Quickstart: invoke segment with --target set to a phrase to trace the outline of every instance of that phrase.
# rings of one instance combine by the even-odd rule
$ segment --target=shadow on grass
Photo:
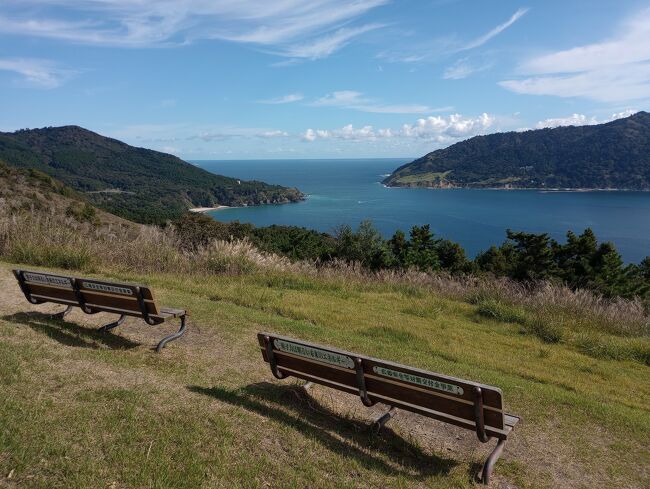
[[[29,312],[3,316],[2,319],[11,322],[23,324],[29,327],[34,331],[45,334],[54,340],[64,345],[69,346],[83,348],[91,348],[95,349],[104,347],[108,347],[114,349],[131,349],[139,346],[139,343],[134,342],[123,337],[115,335],[109,332],[100,332],[95,329],[91,329],[60,319],[53,318],[51,315],[38,312]]]
[[[315,440],[333,452],[353,458],[369,470],[379,470],[388,475],[401,475],[419,481],[430,476],[447,475],[457,462],[452,460],[425,453],[420,448],[404,439],[385,426],[380,435],[373,435],[369,426],[343,417],[305,395],[300,388],[293,386],[283,386],[266,382],[262,382],[233,390],[217,387],[208,388],[196,386],[187,387],[193,392],[213,397],[219,400],[261,415],[274,421],[282,423],[300,432],[310,439]],[[394,465],[387,461],[393,459]]]

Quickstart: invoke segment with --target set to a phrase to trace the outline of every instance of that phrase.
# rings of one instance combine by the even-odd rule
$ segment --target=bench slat
[[[28,288],[32,295],[36,295],[36,294],[53,298],[62,299],[67,301],[71,301],[77,303],[77,298],[73,290],[60,287],[46,286],[29,282],[25,282]]]
[[[441,412],[433,411],[386,397],[379,396],[369,392],[370,397],[389,405],[408,411],[473,431],[475,427],[474,421],[453,417]],[[345,392],[356,395],[358,394],[358,390],[352,387],[327,380],[285,367],[278,367],[280,371],[297,378],[319,384]],[[485,426],[486,435],[500,439],[506,439],[513,427],[507,426],[502,429],[494,428],[490,426]]]
[[[137,298],[138,288],[146,302],[148,312],[153,315],[159,315],[159,310],[154,300],[152,291],[146,286],[96,280],[84,279],[79,279],[80,289],[87,301],[101,304],[105,304],[97,298],[104,297],[114,300],[113,304],[106,303],[106,305],[114,307],[121,307],[125,309],[130,309],[134,306],[126,306],[131,302],[135,303],[135,308],[139,309]],[[118,302],[123,305],[117,306]]]
[[[506,431],[502,406],[502,392],[497,388],[406,366],[327,347],[264,333],[259,333],[258,339],[264,360],[268,362],[264,341],[264,337],[268,335],[272,341],[274,354],[279,370],[284,371],[291,375],[324,384],[351,393],[359,393],[353,363],[354,358],[362,358],[366,388],[370,400],[383,402],[438,419],[444,417],[456,420],[453,424],[475,430],[474,413],[474,386],[480,387],[483,393],[485,429],[492,432],[492,436],[503,436]]]
[[[77,282],[81,296],[87,307],[91,308],[95,312],[104,311],[136,317],[142,317],[138,296],[138,288],[144,299],[144,304],[151,319],[159,323],[168,318],[180,317],[185,311],[169,309],[163,312],[156,304],[151,290],[147,286],[80,278]],[[53,274],[43,272],[15,270],[17,277],[21,272],[26,279],[23,283],[26,294],[40,300],[69,305],[80,305],[73,287],[73,277]]]
[[[420,390],[404,384],[400,385],[389,380],[385,381],[378,377],[366,374],[366,387],[371,400],[379,400],[383,398],[400,399],[409,404],[414,404],[433,411],[438,411],[471,421],[473,427],[474,415],[474,404],[463,399],[456,399],[433,390]],[[349,387],[348,392],[358,393],[355,370],[338,368],[325,364],[304,359],[279,351],[274,351],[278,365],[281,370],[289,369],[293,372],[302,372],[308,375]],[[503,415],[501,411],[492,408],[484,410],[485,424],[497,428],[503,428]],[[266,362],[267,361],[265,349],[261,351]]]
[[[178,309],[170,308],[162,307],[164,308],[160,308],[160,315],[163,316],[178,317],[182,316],[186,314],[186,311],[182,309]]]
[[[122,296],[89,290],[83,289],[82,293],[87,303],[92,303],[98,306],[106,306],[140,312],[140,307],[136,297]],[[31,282],[26,282],[31,294],[53,298],[62,299],[69,302],[73,302],[78,304],[76,295],[74,291],[63,287],[43,285]],[[148,299],[144,300],[150,315],[157,315],[159,312],[154,302]]]
[[[141,315],[141,310],[137,299],[129,297],[110,296],[106,295],[89,294],[84,292],[84,297],[87,304],[92,304],[100,308],[106,307],[109,308],[113,308],[135,312]],[[145,301],[145,305],[150,315],[158,315],[159,312],[154,303]]]

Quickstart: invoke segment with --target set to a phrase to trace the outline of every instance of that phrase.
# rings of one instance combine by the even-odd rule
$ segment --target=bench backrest
[[[23,292],[28,300],[33,303],[51,302],[80,307],[87,313],[106,312],[146,318],[147,315],[152,323],[159,323],[164,321],[154,299],[152,291],[146,286],[140,285],[66,276],[37,271],[19,270],[13,270]]]
[[[265,361],[271,364],[272,371],[280,376],[292,376],[350,393],[359,395],[372,403],[380,402],[478,432],[477,414],[481,414],[485,432],[488,436],[504,438],[508,435],[504,425],[504,416],[501,390],[495,387],[435,373],[298,340],[266,333],[258,333],[258,340]]]

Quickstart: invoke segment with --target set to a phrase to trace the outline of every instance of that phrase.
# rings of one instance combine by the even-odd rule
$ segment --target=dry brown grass
[[[535,320],[556,324],[558,328],[591,331],[629,337],[650,336],[650,318],[641,300],[608,299],[587,290],[574,290],[545,282],[522,284],[508,279],[483,276],[453,276],[442,273],[432,274],[411,270],[404,271],[388,270],[369,272],[358,264],[335,261],[323,265],[313,262],[294,262],[284,257],[260,251],[247,241],[215,241],[206,247],[195,251],[185,250],[171,226],[165,229],[152,226],[125,226],[118,224],[96,227],[61,215],[26,211],[0,217],[0,255],[14,262],[45,266],[93,271],[137,273],[167,273],[187,275],[242,275],[260,272],[296,275],[362,286],[366,284],[383,284],[404,289],[416,295],[423,290],[432,291],[442,296],[477,304],[491,300],[509,306],[524,307],[531,317],[533,326]]]

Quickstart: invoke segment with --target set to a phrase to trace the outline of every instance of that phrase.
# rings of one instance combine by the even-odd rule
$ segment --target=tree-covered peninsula
[[[530,188],[553,189],[607,189],[650,190],[650,113],[639,112],[631,116],[603,124],[582,126],[571,126],[477,136],[442,149],[434,151],[412,162],[397,168],[383,183],[389,186],[447,188],[461,187],[470,188]]]
[[[59,180],[76,191],[84,193],[92,204],[116,215],[142,223],[159,223],[179,217],[192,207],[211,207],[219,205],[240,206],[296,202],[305,198],[299,190],[257,181],[245,181],[213,174],[169,154],[132,146],[76,126],[62,126],[18,131],[11,133],[0,133],[0,159],[12,166],[39,170]]]

